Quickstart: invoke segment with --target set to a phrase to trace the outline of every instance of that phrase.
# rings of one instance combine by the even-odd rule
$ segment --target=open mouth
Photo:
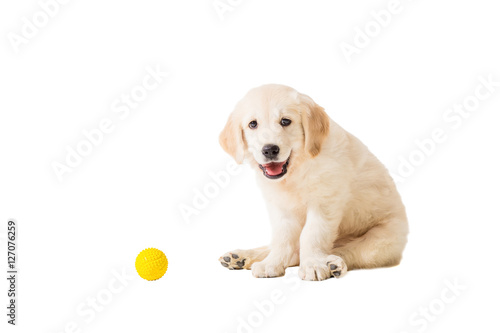
[[[259,164],[260,169],[263,171],[264,176],[265,176],[270,179],[276,179],[280,178],[286,174],[287,172],[287,167],[289,163],[290,157],[285,161],[281,162],[273,162],[265,164]]]

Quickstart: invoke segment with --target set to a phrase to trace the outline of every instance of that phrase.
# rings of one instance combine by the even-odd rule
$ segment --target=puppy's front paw
[[[283,276],[285,273],[285,269],[284,265],[274,264],[263,261],[264,262],[258,262],[253,264],[252,267],[252,273],[254,277],[261,278],[270,278]]]
[[[231,270],[237,270],[245,268],[246,269],[251,268],[246,265],[247,258],[242,257],[241,255],[237,253],[239,251],[233,251],[227,253],[223,255],[219,258],[219,263],[220,261],[221,265]]]
[[[299,272],[299,277],[304,280],[313,281],[319,281],[327,279],[331,277],[339,278],[343,276],[347,271],[347,267],[343,259],[337,256],[333,255],[329,255],[321,258],[309,258],[301,261]]]

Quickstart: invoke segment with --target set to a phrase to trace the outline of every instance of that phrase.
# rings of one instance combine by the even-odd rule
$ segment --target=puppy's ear
[[[240,164],[243,162],[244,156],[244,152],[243,131],[235,116],[234,111],[229,117],[227,122],[224,128],[220,134],[219,139],[220,144],[225,151],[234,158],[237,163]]]
[[[302,121],[305,137],[305,150],[313,157],[317,156],[321,150],[322,144],[329,132],[330,124],[330,119],[322,107],[317,104],[308,96],[299,93],[302,106],[306,107],[302,110]]]

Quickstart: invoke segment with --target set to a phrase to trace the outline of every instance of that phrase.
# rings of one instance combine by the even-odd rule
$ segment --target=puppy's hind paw
[[[247,258],[243,258],[238,254],[233,251],[234,252],[229,252],[223,255],[219,258],[219,261],[223,267],[225,267],[231,270],[249,269],[249,267],[245,267]]]
[[[331,255],[327,257],[327,265],[331,275],[331,277],[338,278],[344,276],[347,271],[347,267],[345,263],[342,258],[339,257],[334,255]]]

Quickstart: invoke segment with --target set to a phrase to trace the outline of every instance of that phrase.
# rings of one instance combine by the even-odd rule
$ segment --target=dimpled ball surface
[[[150,281],[157,280],[163,276],[167,270],[168,266],[168,262],[167,258],[163,252],[155,248],[147,248],[139,253],[136,259],[135,266],[138,273],[143,279]]]

